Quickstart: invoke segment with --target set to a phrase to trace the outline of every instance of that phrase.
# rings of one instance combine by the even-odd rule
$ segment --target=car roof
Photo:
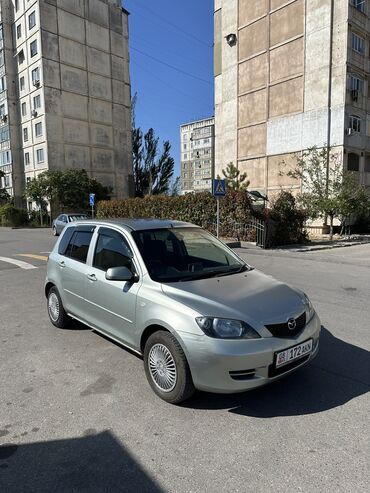
[[[181,221],[173,220],[166,220],[150,218],[116,218],[114,219],[89,219],[88,222],[93,223],[99,225],[109,225],[122,226],[134,231],[157,229],[175,228],[194,227],[199,227],[193,224]],[[84,224],[87,221],[83,221]],[[77,226],[78,222],[75,223]]]

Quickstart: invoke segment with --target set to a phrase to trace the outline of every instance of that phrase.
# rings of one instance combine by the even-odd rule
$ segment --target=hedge
[[[205,228],[210,229],[216,221],[217,207],[215,198],[208,192],[194,194],[188,194],[176,197],[158,196],[147,196],[143,198],[133,198],[121,200],[102,201],[97,204],[97,218],[115,218],[124,217],[170,219],[190,222]],[[235,191],[229,190],[225,197],[220,200],[220,219],[224,230],[234,228],[235,223],[240,223],[244,224],[252,219],[255,215],[249,198],[247,193],[243,191]]]
[[[254,209],[246,191],[240,191],[228,190],[226,196],[220,200],[220,237],[235,238],[239,240],[256,241],[256,220],[262,220],[258,224],[265,225],[266,246],[271,247],[306,241],[304,226],[305,217],[303,212],[297,209],[294,197],[288,192],[281,192],[270,208],[260,212]],[[147,196],[143,198],[134,198],[122,200],[102,201],[97,204],[97,218],[148,218],[169,219],[190,222],[200,226],[216,234],[216,215],[217,207],[215,198],[208,192],[196,194],[189,194],[177,197],[157,196]]]
[[[27,210],[17,208],[10,204],[6,204],[0,208],[0,225],[3,226],[15,227],[23,225],[28,222],[28,215]]]

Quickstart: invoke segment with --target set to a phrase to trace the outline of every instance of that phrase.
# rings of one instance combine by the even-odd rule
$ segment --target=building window
[[[365,160],[365,172],[366,172],[370,173],[370,155],[366,155]]]
[[[41,107],[41,99],[40,95],[38,95],[33,98],[33,106],[35,110]]]
[[[27,177],[26,180],[27,185],[31,180],[31,177]],[[32,202],[29,203],[32,205]]]
[[[24,50],[23,49],[19,51],[18,56],[18,64],[22,64],[25,60]]]
[[[352,33],[352,49],[357,52],[361,54],[364,54],[365,50],[365,40],[361,37],[354,33]]]
[[[353,132],[360,133],[361,131],[361,120],[358,116],[352,115],[351,115],[349,119],[349,127]]]
[[[0,107],[0,118],[1,118],[6,115],[6,113],[5,104],[1,104]]]
[[[29,16],[29,30],[31,30],[36,24],[36,18],[35,11],[33,11]]]
[[[0,154],[0,165],[6,165],[11,164],[11,151],[9,150],[7,151],[5,151]]]
[[[1,76],[3,77],[0,77],[0,92],[6,90],[6,80],[5,76]]]
[[[4,184],[5,188],[11,187],[10,186],[10,177],[11,176],[8,175],[4,176]]]
[[[20,24],[16,26],[16,30],[17,38],[18,39],[22,37],[22,31],[21,24]]]
[[[28,128],[24,128],[23,131],[23,138],[24,142],[28,141]]]
[[[9,139],[9,126],[5,126],[0,129],[0,142],[8,141]]]
[[[4,64],[4,51],[2,50],[0,50],[0,66],[3,66]]]
[[[351,90],[356,90],[360,92],[363,92],[363,86],[364,82],[363,79],[360,78],[356,76],[351,75]]]
[[[37,149],[36,153],[37,157],[37,163],[40,163],[44,162],[44,150],[42,149]]]
[[[30,164],[30,156],[28,152],[26,153],[25,153],[24,157],[26,167],[27,166],[31,165]]]
[[[354,153],[350,153],[348,154],[347,169],[350,171],[359,171],[359,155]]]
[[[35,124],[35,133],[36,137],[38,137],[42,136],[42,122],[40,122]]]
[[[24,91],[25,89],[25,80],[23,76],[20,79],[20,91]]]
[[[37,85],[40,81],[40,74],[38,66],[37,68],[33,69],[31,73],[32,81],[33,85]]]
[[[187,149],[187,145],[185,142],[183,145],[183,149],[186,150]]]
[[[365,13],[365,0],[351,0],[352,5],[358,10],[364,13]]]
[[[24,104],[23,102],[21,107],[22,111],[22,116],[26,116],[27,112],[27,109],[25,101]]]
[[[15,0],[15,11],[17,12],[19,9],[19,0]]]
[[[35,41],[31,42],[30,47],[30,56],[33,57],[36,55],[37,55],[38,51],[37,46],[37,40],[33,40]]]
[[[184,157],[185,161],[187,158],[187,154],[185,152]]]

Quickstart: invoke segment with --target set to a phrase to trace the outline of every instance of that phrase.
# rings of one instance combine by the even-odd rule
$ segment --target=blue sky
[[[139,93],[136,109],[136,125],[141,127],[144,132],[152,126],[160,140],[170,140],[172,147],[172,154],[175,160],[175,175],[179,174],[180,153],[179,136],[179,125],[190,121],[214,115],[213,62],[213,8],[214,0],[187,0],[183,2],[176,0],[124,0],[123,5],[129,11],[130,47],[132,94]]]

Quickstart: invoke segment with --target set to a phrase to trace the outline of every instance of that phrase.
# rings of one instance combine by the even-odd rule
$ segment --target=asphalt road
[[[169,406],[154,395],[146,381],[141,359],[77,323],[72,330],[57,330],[48,322],[43,291],[47,255],[55,241],[48,230],[9,230],[0,228],[0,300],[0,491],[5,493],[26,492],[269,492],[369,492],[370,342],[369,304],[370,294],[370,245],[309,253],[272,252],[238,250],[252,265],[306,291],[316,307],[324,326],[320,354],[312,364],[277,383],[249,393],[227,396],[199,393],[183,406]],[[8,259],[25,262],[35,268],[26,268],[10,263]]]

